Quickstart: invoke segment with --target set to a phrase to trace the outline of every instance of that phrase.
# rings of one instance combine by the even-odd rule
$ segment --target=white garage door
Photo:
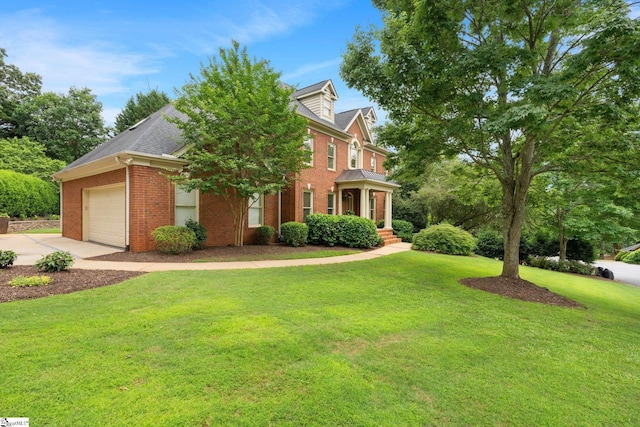
[[[85,240],[96,242],[119,247],[125,247],[125,185],[121,185],[90,189],[86,191],[85,195],[86,199],[84,205]]]

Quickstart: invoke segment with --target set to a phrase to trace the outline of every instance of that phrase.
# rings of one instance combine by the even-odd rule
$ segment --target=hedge
[[[155,229],[152,234],[156,244],[156,250],[163,253],[172,254],[178,254],[190,251],[197,242],[196,235],[193,230],[185,226],[162,226]]]
[[[19,217],[23,216],[28,217],[38,215],[42,215],[59,214],[59,198],[56,186],[52,183],[43,180],[34,176],[19,173],[7,170],[0,170],[0,212],[6,213],[12,217]]]
[[[322,245],[332,247],[338,244],[339,240],[339,226],[340,216],[325,214],[310,214],[305,218],[305,222],[309,228],[308,243],[315,245]]]
[[[309,230],[307,225],[302,223],[292,221],[281,224],[281,238],[288,246],[297,247],[306,245],[308,236],[308,232]]]
[[[469,233],[459,228],[448,224],[444,223],[435,225],[422,230],[414,236],[412,249],[426,251],[433,251],[445,254],[456,255],[471,255],[476,246],[476,239]]]

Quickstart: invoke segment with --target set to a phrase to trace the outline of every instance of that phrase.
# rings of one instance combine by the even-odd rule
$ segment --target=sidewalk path
[[[72,268],[110,270],[119,270],[149,272],[179,270],[221,270],[266,268],[296,266],[333,264],[372,259],[391,254],[410,250],[412,246],[408,243],[399,243],[356,254],[333,257],[287,260],[244,261],[232,262],[175,263],[145,263],[96,261],[81,259],[75,261]]]
[[[356,254],[333,257],[289,260],[246,261],[236,262],[174,263],[153,263],[98,261],[85,259],[92,257],[122,251],[121,249],[93,243],[78,241],[63,237],[59,234],[8,234],[0,236],[0,250],[14,250],[19,255],[14,265],[33,265],[44,255],[57,251],[63,251],[70,252],[74,258],[73,269],[118,270],[147,272],[158,271],[183,270],[220,270],[264,268],[294,266],[332,264],[371,259],[399,252],[411,250],[411,243],[399,243]]]

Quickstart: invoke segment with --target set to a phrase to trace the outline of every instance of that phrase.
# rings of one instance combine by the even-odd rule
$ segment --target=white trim
[[[257,193],[253,195],[257,195],[257,198],[253,197],[249,198],[248,204],[247,219],[247,228],[258,228],[264,224],[264,206],[265,200],[263,194],[257,194]],[[250,220],[251,216],[250,213],[252,209],[258,210],[259,214],[259,222],[251,224]],[[258,206],[254,206],[256,201],[260,202]]]
[[[337,148],[335,143],[330,141],[327,145],[327,169],[331,171],[336,171],[337,157]],[[330,147],[333,147],[333,157],[329,156],[329,151]],[[333,167],[330,167],[329,162],[330,159],[334,160],[333,161]]]

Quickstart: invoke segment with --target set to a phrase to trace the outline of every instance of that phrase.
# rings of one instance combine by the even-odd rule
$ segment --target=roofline
[[[95,175],[123,168],[130,165],[146,166],[150,167],[166,169],[177,169],[187,164],[186,160],[170,155],[156,155],[133,151],[122,151],[112,155],[79,165],[70,169],[64,169],[52,175],[55,181],[63,182]]]

